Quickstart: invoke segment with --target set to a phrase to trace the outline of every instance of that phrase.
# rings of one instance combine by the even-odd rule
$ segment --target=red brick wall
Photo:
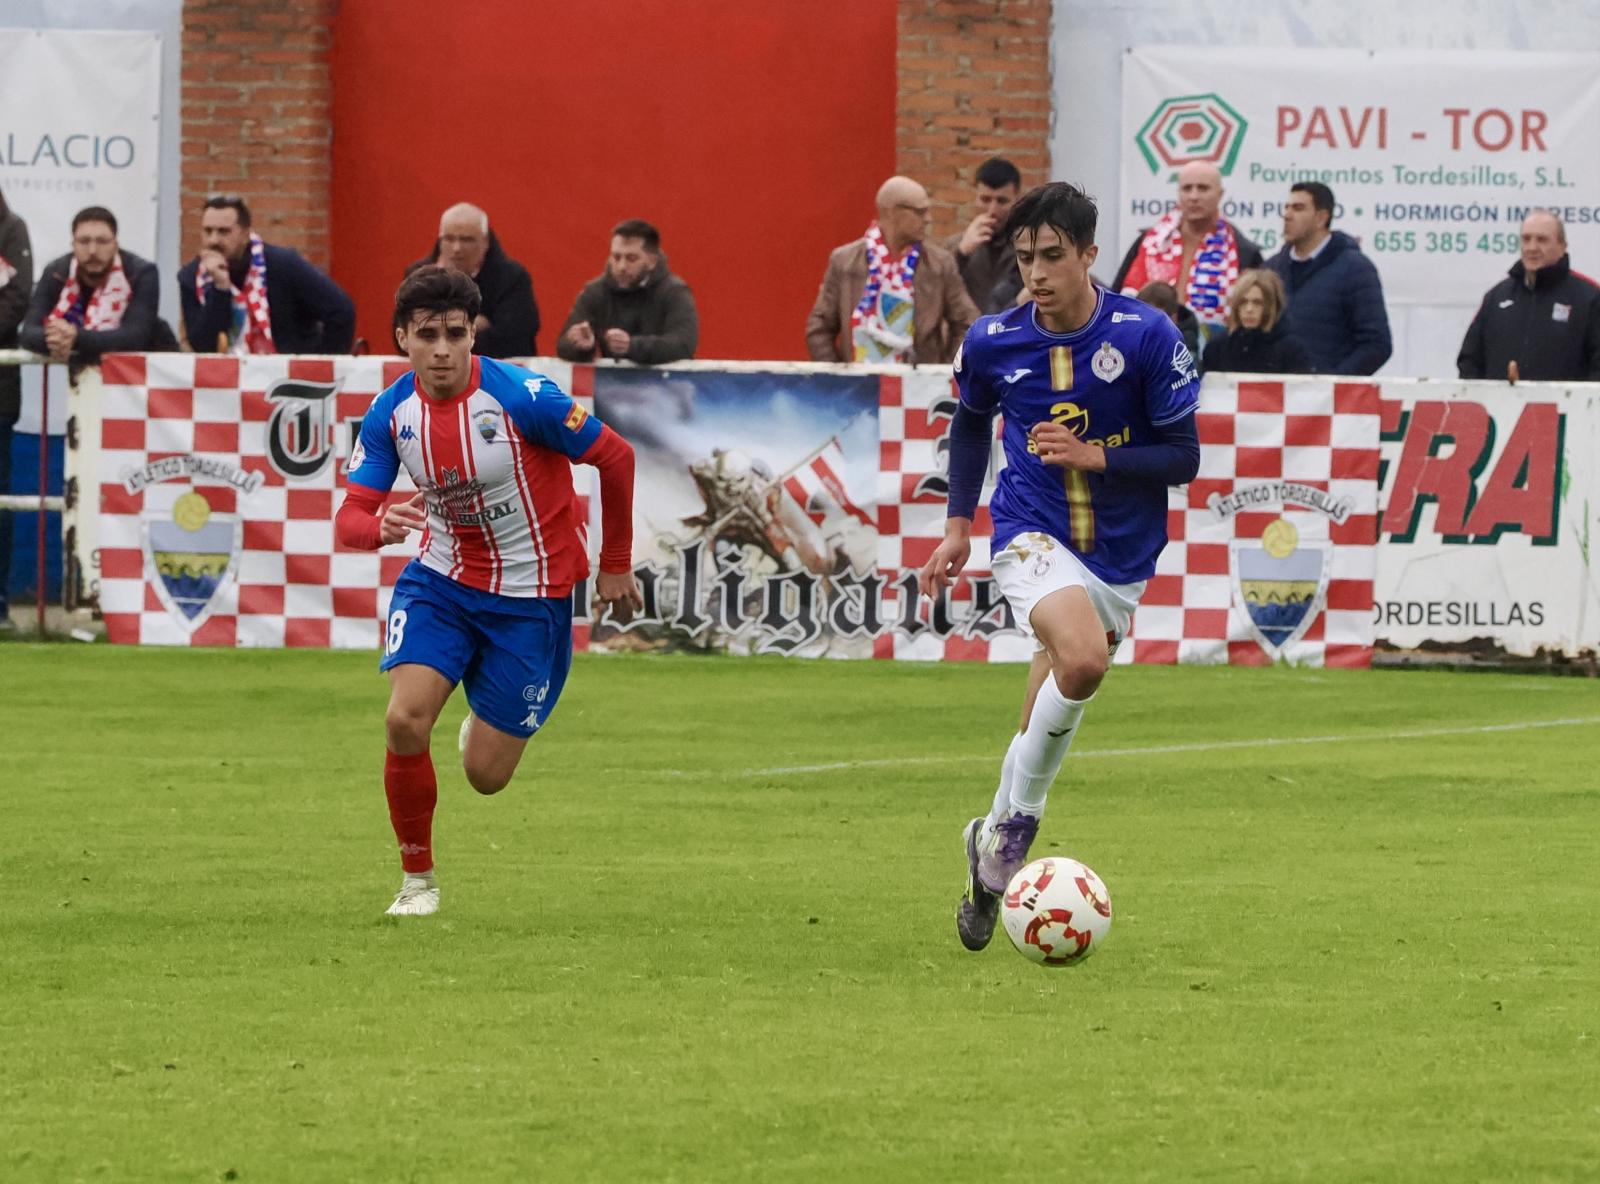
[[[338,0],[185,0],[183,15],[182,115],[183,259],[191,254],[198,236],[196,209],[209,191],[238,191],[249,201],[263,238],[297,248],[319,266],[330,267],[332,101],[331,40]],[[985,158],[1001,154],[1019,165],[1025,188],[1048,178],[1051,95],[1049,57],[1051,0],[893,0],[897,7],[895,168],[925,184],[936,202],[935,231],[941,237],[961,228],[970,217],[973,174]],[[546,320],[558,320],[568,298],[567,284],[549,292]],[[882,178],[862,178],[846,187],[870,192]]]
[[[1049,51],[1051,0],[899,0],[898,61],[897,170],[923,183],[935,201],[935,233],[941,237],[964,227],[975,211],[971,203],[975,170],[990,156],[1003,156],[1018,166],[1025,189],[1048,180],[1051,103]]]
[[[198,245],[198,209],[208,192],[239,192],[250,205],[256,230],[268,241],[296,248],[316,265],[328,268],[331,158],[331,79],[329,67],[332,22],[337,0],[184,0],[181,79],[183,235],[180,258],[187,261]]]

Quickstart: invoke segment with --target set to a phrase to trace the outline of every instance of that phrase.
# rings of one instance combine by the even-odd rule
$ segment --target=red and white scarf
[[[1232,229],[1225,220],[1220,218],[1193,257],[1183,300],[1204,323],[1218,326],[1226,321],[1229,294],[1240,272],[1237,241]],[[1127,283],[1136,290],[1149,282],[1162,281],[1178,287],[1184,247],[1179,210],[1175,209],[1165,214],[1147,233],[1141,245],[1142,280],[1134,285],[1136,268],[1130,270]]]
[[[228,335],[231,354],[272,354],[277,352],[272,338],[267,274],[263,240],[253,231],[250,235],[250,265],[243,284],[235,286],[232,291],[233,314]],[[206,303],[209,292],[215,285],[205,268],[196,268],[196,295],[202,305]]]
[[[0,255],[0,290],[8,285],[11,280],[17,273],[16,268],[9,263],[10,262]]]
[[[921,243],[913,244],[899,259],[891,259],[880,225],[875,220],[864,235],[867,253],[868,275],[863,294],[851,314],[852,355],[855,361],[884,362],[904,362],[909,360],[913,341],[914,303],[914,276],[920,258]]]
[[[112,266],[102,283],[92,290],[80,314],[77,307],[83,292],[78,277],[79,264],[75,257],[71,261],[67,280],[63,285],[60,296],[46,320],[59,319],[75,325],[79,329],[90,331],[112,330],[120,327],[132,297],[132,289],[125,273],[119,252],[114,258]]]

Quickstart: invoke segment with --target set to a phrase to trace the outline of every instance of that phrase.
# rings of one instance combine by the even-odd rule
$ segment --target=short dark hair
[[[1329,216],[1329,225],[1331,225],[1335,203],[1334,195],[1328,185],[1314,181],[1300,181],[1291,185],[1291,192],[1304,192],[1310,196],[1314,210],[1327,212]]]
[[[251,216],[249,208],[242,196],[236,193],[212,193],[205,198],[202,209],[232,209],[236,212],[239,224],[244,227],[251,226]]]
[[[97,221],[105,223],[109,226],[114,237],[118,232],[118,223],[114,215],[106,208],[99,206],[91,206],[81,210],[73,217],[71,229],[74,233],[80,224],[90,221]]]
[[[1003,235],[1008,242],[1025,231],[1036,233],[1045,225],[1052,226],[1081,252],[1094,245],[1097,225],[1097,208],[1095,202],[1080,187],[1064,182],[1053,182],[1031,188],[1011,209]]]
[[[1135,293],[1135,298],[1171,316],[1177,313],[1181,306],[1175,285],[1164,281],[1153,281],[1146,284]]]
[[[641,219],[629,219],[617,224],[612,231],[613,236],[641,239],[646,250],[653,254],[660,253],[660,236],[658,230],[651,224]]]
[[[415,269],[403,280],[396,292],[393,325],[396,329],[409,327],[414,314],[420,311],[442,316],[452,311],[463,311],[469,321],[475,321],[482,308],[481,292],[470,276],[456,270],[428,263]]]
[[[999,189],[1009,185],[1017,185],[1020,189],[1021,173],[1011,161],[999,157],[987,159],[978,169],[975,178],[976,182],[987,186],[992,189]]]

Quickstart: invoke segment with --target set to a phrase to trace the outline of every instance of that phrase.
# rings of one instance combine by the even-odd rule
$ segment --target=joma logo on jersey
[[[1103,438],[1094,438],[1089,435],[1092,430],[1089,411],[1073,402],[1059,402],[1051,407],[1051,422],[1065,427],[1085,443],[1108,448],[1126,446],[1130,441],[1131,427],[1125,426],[1120,431]],[[1029,437],[1028,451],[1032,456],[1037,454],[1036,443]]]
[[[334,404],[332,397],[338,390],[338,382],[315,382],[287,377],[272,383],[265,392],[265,398],[275,406],[266,426],[266,450],[269,461],[276,471],[291,481],[307,480],[317,476],[334,456],[333,438]]]

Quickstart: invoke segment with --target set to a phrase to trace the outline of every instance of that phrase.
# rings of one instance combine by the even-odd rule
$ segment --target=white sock
[[[985,820],[980,835],[980,839],[987,839],[997,824],[1002,821],[1010,810],[1010,803],[1016,755],[1023,738],[1019,732],[1013,736],[1004,758],[998,787],[988,816]]]
[[[425,872],[404,872],[404,881],[410,881],[414,880],[422,882],[432,887],[435,883],[434,872],[432,868]]]
[[[1037,817],[1042,816],[1050,787],[1070,747],[1088,700],[1070,700],[1063,696],[1052,677],[1046,679],[1038,692],[1026,731],[1018,737],[1011,781],[1010,809]]]

